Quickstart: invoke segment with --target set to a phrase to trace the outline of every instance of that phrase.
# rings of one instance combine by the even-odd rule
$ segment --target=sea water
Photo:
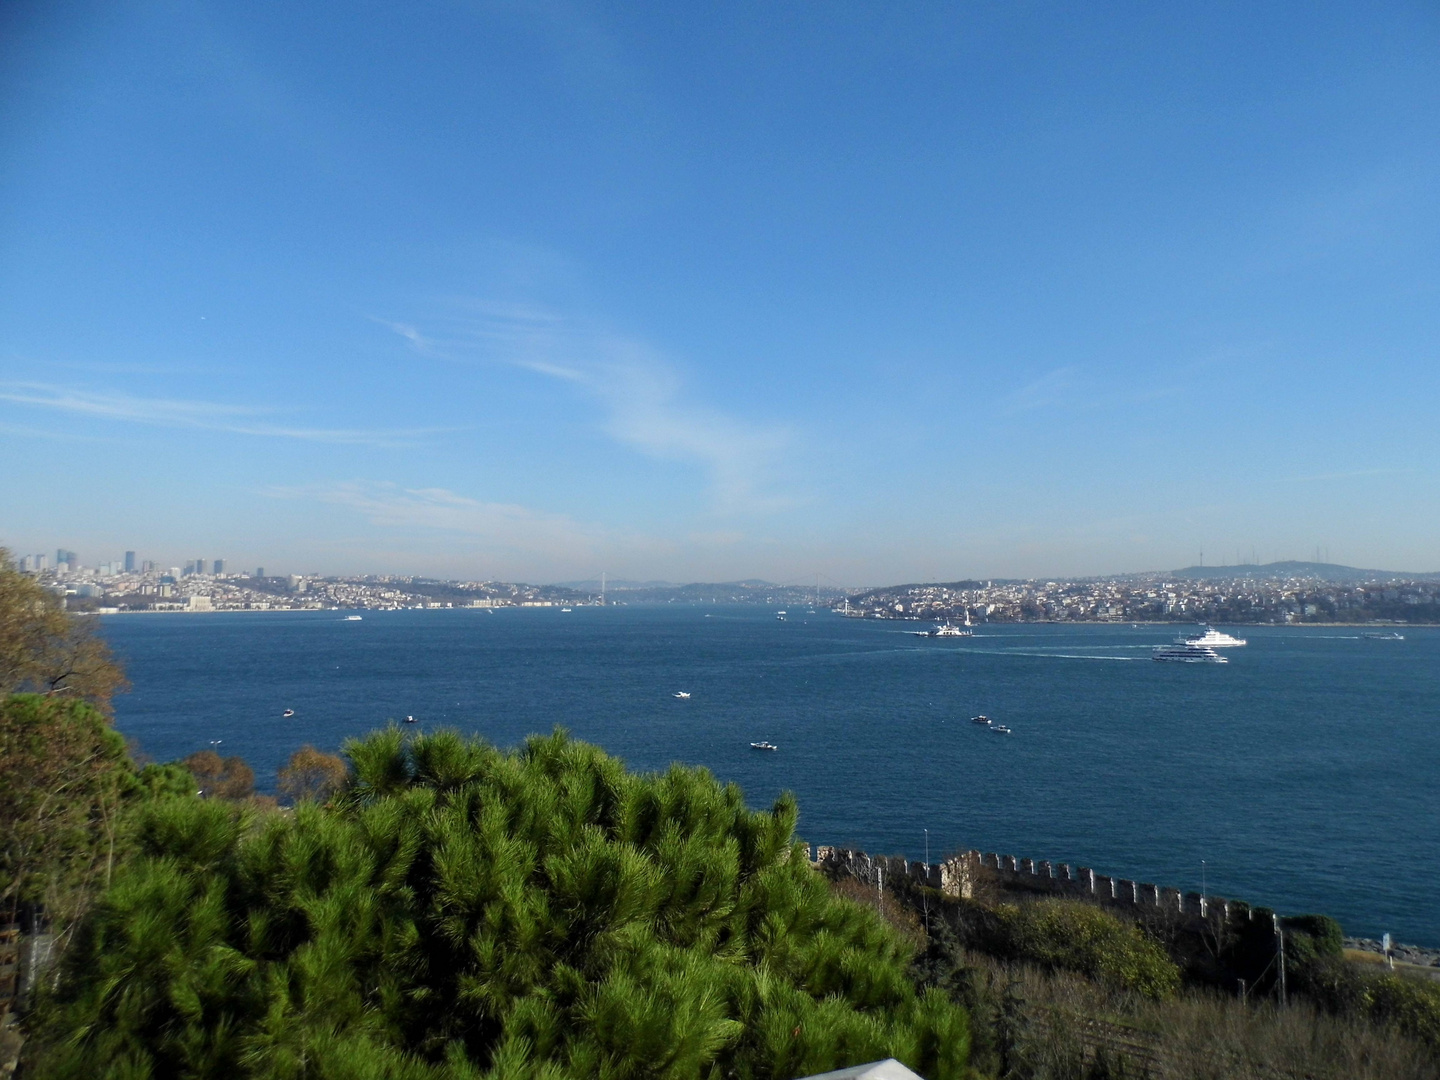
[[[1374,641],[1349,628],[1230,628],[1250,644],[1226,650],[1227,665],[1152,663],[1151,646],[1173,639],[1175,626],[984,624],[968,639],[913,637],[917,624],[791,610],[784,622],[763,606],[666,606],[371,612],[352,622],[340,611],[105,616],[102,624],[134,687],[117,701],[117,726],[153,759],[171,760],[208,747],[249,760],[262,790],[273,790],[277,771],[302,743],[337,751],[345,740],[412,715],[419,731],[451,726],[506,746],[559,725],[645,771],[684,761],[742,786],[751,805],[766,806],[784,789],[796,793],[804,839],[917,858],[973,848],[1096,868],[1097,872],[1264,904],[1286,913],[1325,912],[1340,919],[1347,932],[1440,946],[1440,628],[1406,628],[1404,641]],[[1007,737],[968,720],[980,712],[1013,729]],[[776,753],[751,750],[762,739],[778,745]]]

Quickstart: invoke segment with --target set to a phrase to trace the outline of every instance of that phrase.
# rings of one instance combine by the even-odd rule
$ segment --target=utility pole
[[[928,905],[929,871],[930,867],[929,860],[928,835],[928,828],[923,830],[924,834],[924,839],[926,876],[924,890],[922,894],[925,927],[927,938],[929,934]]]
[[[1283,1008],[1288,1002],[1286,968],[1283,929],[1280,916],[1276,914],[1272,916],[1274,923],[1274,927],[1278,945],[1279,977],[1279,986],[1280,1002]]]

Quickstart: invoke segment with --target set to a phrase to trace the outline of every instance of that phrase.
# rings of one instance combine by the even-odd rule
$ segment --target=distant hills
[[[1192,566],[1180,569],[1071,579],[1077,581],[1145,581],[1160,578],[1200,581],[1247,579],[1259,581],[1302,579],[1349,585],[1378,581],[1440,581],[1440,572],[1405,572],[1358,568],[1337,564],[1290,560],[1269,563],[1219,566]],[[612,601],[638,603],[695,602],[750,602],[797,603],[816,600],[815,587],[797,584],[784,585],[757,579],[712,583],[679,584],[666,581],[606,580],[605,587]],[[868,589],[865,593],[901,593],[913,588],[950,588],[953,592],[1024,583],[1019,579],[990,579],[888,586]],[[558,582],[544,588],[570,590],[582,594],[597,595],[602,587],[599,579]],[[822,584],[818,598],[821,603],[838,602],[848,591]],[[852,598],[859,592],[848,590]]]
[[[1172,577],[1195,580],[1238,579],[1243,578],[1273,580],[1279,578],[1307,578],[1343,584],[1351,584],[1377,580],[1440,580],[1440,573],[1432,572],[1416,573],[1357,568],[1338,564],[1288,560],[1266,564],[1245,564],[1226,566],[1193,566],[1168,572]]]
[[[662,580],[639,581],[627,579],[608,579],[603,583],[607,591],[682,590],[720,590],[733,589],[756,590],[774,590],[788,588],[760,579],[747,579],[739,581],[712,583],[694,583],[680,584]],[[583,592],[599,592],[602,586],[601,578],[576,581],[556,582],[556,586]]]

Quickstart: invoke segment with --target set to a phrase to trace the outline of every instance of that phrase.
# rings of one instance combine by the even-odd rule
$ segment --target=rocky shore
[[[1391,953],[1395,959],[1408,964],[1440,968],[1440,950],[1396,943],[1392,943]],[[1365,938],[1344,938],[1344,948],[1371,952],[1384,955],[1381,941]]]

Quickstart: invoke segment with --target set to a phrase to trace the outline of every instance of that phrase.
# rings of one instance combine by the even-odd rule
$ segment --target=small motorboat
[[[284,718],[289,718],[295,716],[295,712],[292,708],[288,708],[283,711],[282,716]]]
[[[674,698],[682,700],[689,700],[691,697],[691,693],[684,691],[678,691],[673,694]]]
[[[345,617],[343,621],[362,621],[362,616],[358,615],[350,615]]]
[[[995,733],[1007,735],[1011,734],[1012,732],[1008,726],[996,724],[991,726],[990,730]]]
[[[569,613],[573,612],[573,608],[569,607],[562,607],[561,609],[562,613]]]
[[[991,724],[991,719],[987,716],[982,714],[980,715],[972,716],[971,721],[976,724],[987,725]]]
[[[413,724],[418,722],[416,718],[412,715],[406,715],[404,722],[408,724]]]
[[[763,741],[756,742],[750,742],[751,749],[765,751],[774,751],[778,750],[778,746],[767,741]]]

